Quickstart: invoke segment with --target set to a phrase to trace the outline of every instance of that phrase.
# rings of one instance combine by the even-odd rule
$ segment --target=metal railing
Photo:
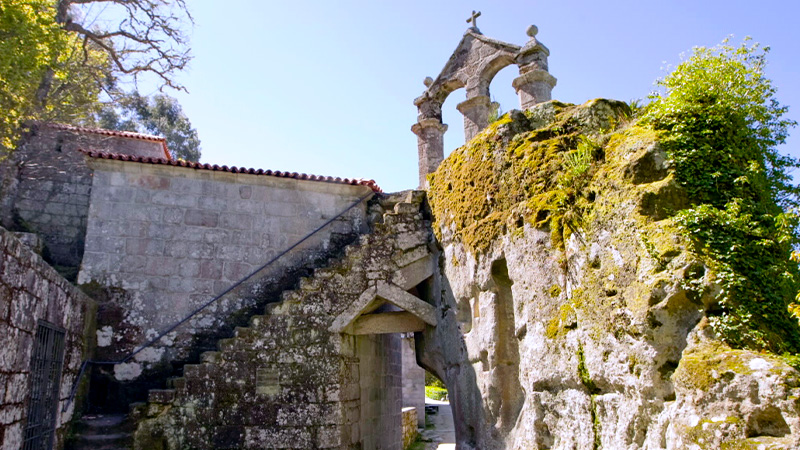
[[[114,365],[126,363],[136,355],[154,344],[202,311],[274,263],[282,257],[286,255],[332,223],[368,199],[372,198],[376,193],[370,192],[330,219],[264,264],[233,284],[217,295],[191,312],[182,319],[176,322],[155,337],[144,343],[121,359],[113,361],[84,360],[74,382],[68,399],[62,408],[62,412],[66,411],[74,400],[81,380],[89,365]]]

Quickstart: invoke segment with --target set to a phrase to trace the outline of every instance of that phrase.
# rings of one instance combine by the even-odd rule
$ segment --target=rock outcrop
[[[714,335],[706,317],[714,312],[720,289],[711,267],[693,253],[691,244],[673,220],[674,213],[687,206],[687,196],[672,174],[668,158],[653,131],[635,124],[625,103],[596,99],[578,107],[550,101],[523,113],[512,111],[451,155],[430,178],[429,198],[441,247],[439,325],[426,330],[420,345],[422,363],[448,384],[460,448],[568,449],[793,448],[800,447],[800,374],[779,357],[729,348]]]

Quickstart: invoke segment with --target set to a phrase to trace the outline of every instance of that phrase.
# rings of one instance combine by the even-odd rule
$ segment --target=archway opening
[[[513,64],[505,67],[498,72],[490,82],[489,90],[491,100],[499,105],[497,117],[513,109],[520,109],[519,98],[515,90],[512,85],[514,79],[519,76],[519,70],[517,66]]]
[[[442,106],[442,122],[448,126],[448,130],[444,135],[444,157],[447,158],[451,152],[465,144],[464,123],[463,115],[457,110],[457,105],[466,100],[466,89],[460,88],[449,94]]]

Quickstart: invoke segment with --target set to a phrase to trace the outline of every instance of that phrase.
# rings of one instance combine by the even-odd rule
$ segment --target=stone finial
[[[434,79],[429,76],[425,78],[423,82],[426,87],[430,87],[433,83]]]
[[[516,56],[515,61],[519,67],[520,76],[513,80],[512,84],[519,96],[521,109],[525,110],[530,108],[534,105],[551,99],[551,92],[557,81],[553,76],[549,74],[547,58],[550,54],[549,49],[536,39],[539,28],[531,24],[526,31],[530,39],[520,50]]]

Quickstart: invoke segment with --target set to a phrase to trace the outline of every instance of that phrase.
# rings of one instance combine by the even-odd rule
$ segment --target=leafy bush
[[[787,310],[798,288],[798,266],[789,259],[793,245],[798,245],[797,216],[791,213],[798,205],[798,188],[791,184],[790,170],[800,165],[797,160],[781,154],[776,147],[784,142],[789,129],[797,124],[784,117],[787,109],[774,98],[775,88],[763,72],[769,48],[746,42],[735,48],[725,43],[713,48],[698,48],[670,74],[657,83],[663,90],[651,95],[652,102],[646,108],[643,121],[662,133],[661,138],[675,169],[676,179],[687,191],[692,206],[678,214],[677,221],[696,244],[696,251],[706,258],[722,288],[720,310],[711,312],[711,324],[724,340],[735,347],[771,350],[776,353],[800,351],[800,329]]]
[[[425,386],[425,393],[426,397],[436,400],[442,401],[447,398],[448,391],[445,389],[433,386]]]
[[[437,387],[442,389],[446,389],[446,385],[436,376],[430,372],[426,370],[425,373],[425,386],[432,386]]]

